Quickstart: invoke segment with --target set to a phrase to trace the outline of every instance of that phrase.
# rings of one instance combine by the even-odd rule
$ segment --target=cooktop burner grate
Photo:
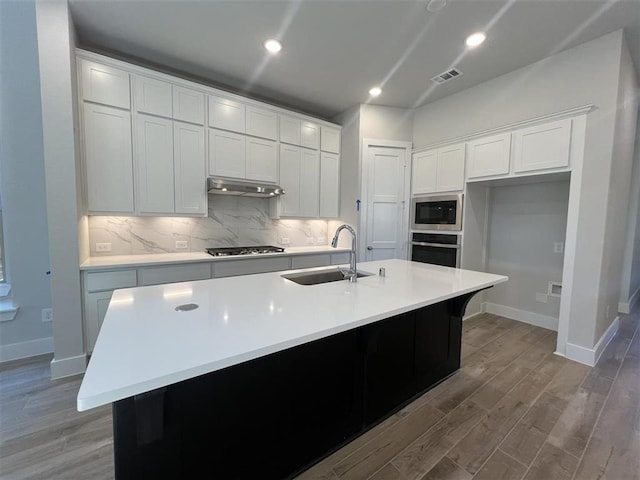
[[[251,255],[269,253],[279,253],[284,252],[284,248],[272,246],[249,246],[245,247],[231,247],[209,248],[206,249],[207,253],[213,256],[222,256],[245,255]]]

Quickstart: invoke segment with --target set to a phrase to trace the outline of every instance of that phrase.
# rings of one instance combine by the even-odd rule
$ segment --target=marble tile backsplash
[[[210,247],[242,246],[253,245],[271,245],[284,246],[283,237],[289,240],[288,246],[328,245],[327,220],[315,220],[271,219],[269,215],[269,202],[265,199],[244,197],[209,195],[208,217],[143,217],[89,216],[89,235],[91,256],[187,252],[198,252]],[[96,243],[111,243],[111,251],[105,253],[96,251]],[[188,249],[176,249],[176,241],[187,241]]]

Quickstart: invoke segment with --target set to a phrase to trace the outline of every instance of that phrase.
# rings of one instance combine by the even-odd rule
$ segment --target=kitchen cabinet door
[[[82,98],[86,101],[127,109],[131,109],[130,94],[130,75],[126,71],[82,59],[81,61],[82,89]]]
[[[139,75],[135,75],[134,79],[136,106],[136,112],[145,113],[170,118],[172,117],[172,86],[170,83]]]
[[[277,115],[275,112],[254,106],[246,106],[246,134],[271,140],[277,140]]]
[[[245,136],[230,132],[219,130],[209,129],[209,174],[213,176],[218,176],[236,178],[245,178],[246,172],[245,162],[246,158],[246,147]]]
[[[103,292],[89,293],[85,295],[85,313],[86,343],[86,349],[87,353],[92,352],[96,342],[98,334],[105,317],[113,291],[105,291]]]
[[[300,141],[300,145],[307,148],[314,149],[318,149],[320,145],[320,128],[316,123],[306,122],[301,122]]]
[[[138,209],[140,213],[152,213],[156,214],[173,213],[175,208],[174,199],[173,122],[167,119],[139,114],[136,120],[136,149],[137,191]]]
[[[204,125],[204,94],[200,92],[190,89],[173,85],[173,118],[180,121],[187,122],[199,125]]]
[[[278,181],[278,149],[276,141],[265,140],[257,138],[246,137],[246,179],[274,183]]]
[[[415,153],[412,160],[412,195],[420,194],[437,192],[437,179],[438,157],[437,149],[431,151]]]
[[[208,95],[209,111],[209,126],[213,128],[222,129],[240,133],[245,133],[245,104],[222,97]]]
[[[320,211],[319,213],[321,218],[336,218],[339,214],[339,199],[340,177],[340,158],[337,154],[322,152],[320,158]]]
[[[287,145],[280,145],[280,169],[279,180],[280,186],[285,190],[285,194],[279,197],[281,213],[282,216],[299,216],[300,212],[300,180],[301,158],[301,150],[299,147]]]
[[[365,404],[365,424],[370,424],[384,417],[387,412],[391,411],[413,395],[415,385],[414,367],[415,357],[415,319],[413,311],[395,317],[372,324],[363,328],[361,335],[366,357]]]
[[[300,182],[300,207],[299,214],[303,217],[318,217],[319,213],[320,191],[320,156],[318,150],[301,149]]]
[[[514,173],[569,167],[569,162],[572,119],[561,120],[518,130],[514,134],[515,151],[514,156]]]
[[[83,120],[84,126],[84,151],[87,180],[87,197],[89,213],[134,213],[132,145],[131,116],[130,112],[114,108],[85,103]]]
[[[468,156],[467,163],[467,178],[471,179],[475,178],[508,174],[510,165],[511,133],[509,132],[469,141],[467,147]]]
[[[300,145],[301,123],[300,119],[283,115],[279,115],[279,138],[280,142],[295,145]]]
[[[205,160],[205,143],[203,127],[174,121],[173,126],[174,150],[173,154],[175,179],[174,187],[175,191],[175,213],[194,215],[206,215],[207,201]]]
[[[441,192],[464,190],[464,174],[465,144],[458,144],[438,149],[436,185],[436,191]]]
[[[327,152],[339,154],[340,152],[340,130],[324,126],[321,126],[321,150]]]

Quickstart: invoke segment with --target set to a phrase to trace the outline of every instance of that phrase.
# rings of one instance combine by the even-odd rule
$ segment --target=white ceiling
[[[539,60],[552,54],[624,27],[636,67],[640,72],[640,0],[448,0],[444,10],[431,14],[425,7],[427,0],[137,0],[69,0],[81,47],[112,53],[211,81],[224,88],[328,118],[352,106],[369,100],[368,91],[371,86],[381,83],[384,93],[370,103],[407,108],[428,103]],[[486,30],[488,38],[484,45],[473,51],[465,51],[464,38],[476,30]],[[429,79],[453,66],[462,71],[462,76],[444,85],[434,87]],[[270,36],[280,38],[284,49],[276,56],[268,56],[261,43]]]

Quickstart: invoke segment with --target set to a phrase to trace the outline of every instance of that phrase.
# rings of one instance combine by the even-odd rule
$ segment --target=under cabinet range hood
[[[265,198],[271,198],[286,193],[280,186],[259,183],[255,182],[238,181],[225,179],[211,178],[207,178],[207,192],[213,194],[243,196]]]

